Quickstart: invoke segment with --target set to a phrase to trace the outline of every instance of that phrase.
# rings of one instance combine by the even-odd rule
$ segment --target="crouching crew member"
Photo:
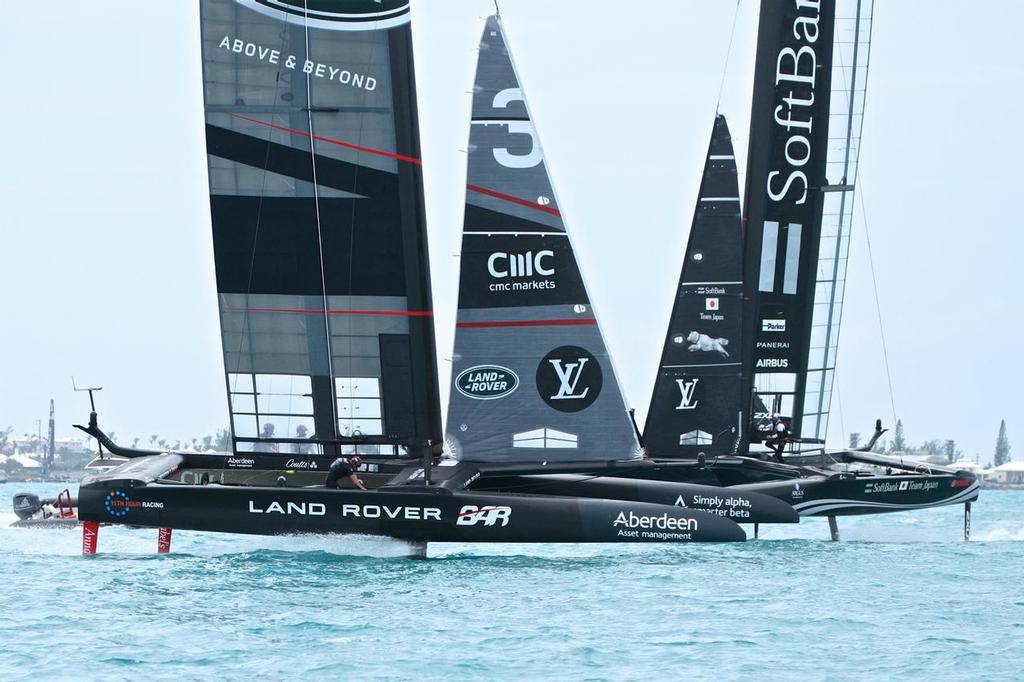
[[[333,489],[339,488],[339,481],[344,478],[348,478],[356,488],[363,490],[367,490],[362,481],[355,473],[358,467],[363,462],[361,458],[357,456],[352,456],[348,458],[340,457],[335,460],[330,467],[325,482],[325,487]]]

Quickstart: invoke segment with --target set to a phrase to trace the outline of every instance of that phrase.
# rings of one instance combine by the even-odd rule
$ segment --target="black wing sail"
[[[712,456],[731,453],[735,448],[744,400],[743,396],[741,327],[742,303],[742,261],[743,239],[736,162],[725,116],[716,117],[678,287],[644,431],[644,447],[649,455],[657,457],[695,457],[700,451]]]
[[[757,440],[757,432],[767,427],[769,412],[778,412],[791,419],[794,437],[802,434],[802,394],[806,376],[822,217],[822,189],[827,183],[825,178],[835,2],[831,0],[811,3],[771,0],[762,0],[754,80],[745,206],[746,212],[745,292],[748,304],[745,316],[748,344],[748,406],[762,402],[768,411],[751,410],[752,440]]]
[[[750,442],[756,442],[775,411],[788,419],[798,450],[822,449],[826,436],[843,298],[863,111],[873,9],[871,0],[825,0],[814,2],[762,0],[751,119],[751,140],[745,201],[747,231],[744,266],[746,367]]]
[[[489,17],[482,36],[474,90],[461,261],[459,303],[446,438],[450,449],[461,459],[475,461],[508,461],[620,460],[639,457],[639,449],[626,408],[546,167],[544,158],[506,43],[500,19]]]
[[[339,442],[357,444],[363,453],[387,453],[441,437],[419,148],[408,0],[205,0],[201,3],[204,86],[212,223],[226,376],[236,450],[291,453],[336,452]]]

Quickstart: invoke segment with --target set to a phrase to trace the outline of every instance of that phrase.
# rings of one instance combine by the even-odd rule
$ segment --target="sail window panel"
[[[372,377],[346,378],[339,377],[335,379],[335,389],[337,398],[380,398],[380,382],[378,378]]]
[[[382,419],[382,408],[380,399],[359,399],[343,398],[337,400],[337,408],[339,417],[352,418],[369,418]]]
[[[315,429],[314,418],[310,415],[260,414],[258,418],[260,431],[258,437],[262,439],[285,438],[310,438],[314,435]]]
[[[795,391],[797,374],[793,373],[759,373],[754,375],[754,387],[757,393],[776,393],[791,392]]]
[[[810,415],[804,415],[801,425],[801,431],[805,438],[810,434],[817,434],[819,423],[819,415],[815,414]]]
[[[236,414],[232,416],[234,437],[239,438],[254,438],[258,436],[257,418],[253,415],[242,415]]]
[[[307,395],[311,393],[311,376],[303,375],[273,374],[256,374],[256,392],[262,394],[301,395]]]
[[[823,375],[823,371],[817,370],[809,370],[806,375],[805,394],[809,396],[817,394],[821,390]]]
[[[827,325],[817,325],[812,326],[809,344],[809,348],[824,348],[826,341],[827,329]]]
[[[251,394],[247,394],[231,393],[231,409],[233,413],[237,413],[256,414],[256,406],[255,397]]]
[[[282,395],[261,393],[256,397],[260,414],[272,413],[277,414],[292,414],[313,415],[313,402],[311,396]]]
[[[357,419],[338,419],[338,432],[344,437],[373,436],[383,435],[383,425],[382,420],[378,419],[359,418]]]
[[[249,373],[228,373],[228,382],[230,391],[240,393],[254,393],[253,375]]]

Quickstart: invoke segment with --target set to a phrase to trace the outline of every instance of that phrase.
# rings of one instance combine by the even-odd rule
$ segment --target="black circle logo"
[[[536,384],[539,395],[547,405],[558,411],[568,413],[577,412],[586,408],[593,404],[599,395],[603,384],[602,370],[596,357],[588,351],[578,346],[567,345],[559,347],[549,352],[542,360],[538,366],[536,374]]]

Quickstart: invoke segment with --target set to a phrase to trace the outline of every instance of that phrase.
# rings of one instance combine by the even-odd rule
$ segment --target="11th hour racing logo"
[[[539,363],[535,377],[538,393],[547,405],[561,412],[577,412],[592,405],[600,393],[603,383],[603,376],[601,368],[595,356],[588,351],[578,346],[561,346],[549,352]]]
[[[131,509],[164,509],[164,502],[141,501],[131,499],[124,491],[116,490],[107,494],[104,501],[104,506],[108,514],[118,518],[126,516]]]

